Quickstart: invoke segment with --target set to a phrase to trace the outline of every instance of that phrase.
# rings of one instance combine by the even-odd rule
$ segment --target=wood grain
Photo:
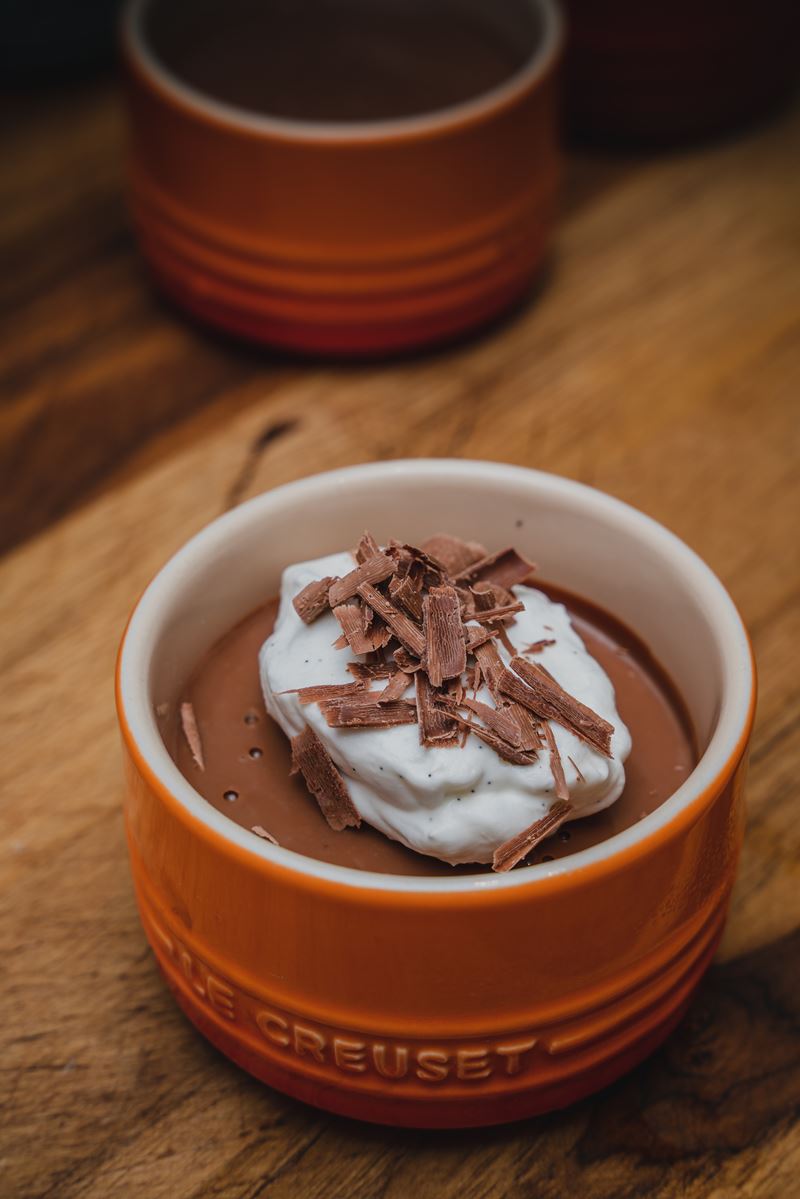
[[[119,122],[109,84],[72,94],[57,111],[30,102],[9,134],[18,167],[6,188],[2,226],[14,267],[1,278],[9,339],[0,420],[5,541],[21,543],[0,564],[2,611],[0,942],[2,946],[0,1148],[3,1196],[22,1199],[296,1198],[561,1196],[771,1199],[796,1194],[800,1162],[800,839],[797,816],[800,721],[797,523],[800,294],[798,112],[743,138],[697,152],[645,159],[575,159],[553,269],[535,302],[476,342],[400,363],[359,367],[288,363],[206,337],[161,305],[148,290],[124,227],[119,197]],[[620,1084],[562,1114],[486,1132],[422,1134],[371,1128],[317,1113],[259,1086],[210,1049],[180,1016],[158,975],[139,927],[125,864],[118,749],[111,690],[114,654],[125,616],[147,579],[192,532],[240,498],[314,470],[410,453],[487,457],[555,470],[608,490],[663,520],[706,558],[731,590],[753,634],[762,681],[749,789],[750,824],[735,903],[722,951],[686,1021],[661,1052]]]

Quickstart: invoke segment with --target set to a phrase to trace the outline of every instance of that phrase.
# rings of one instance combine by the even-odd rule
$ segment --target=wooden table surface
[[[6,104],[0,226],[6,254],[0,289],[6,332],[0,391],[0,457],[2,461],[2,790],[0,1194],[11,1199],[386,1197],[640,1197],[782,1197],[800,1194],[800,829],[797,776],[800,760],[798,553],[800,337],[800,113],[796,110],[724,144],[660,156],[576,155],[568,163],[562,222],[549,274],[535,301],[478,341],[390,365],[304,364],[226,341],[193,327],[151,293],[132,243],[121,202],[122,121],[114,83],[109,81]],[[603,488],[662,520],[705,557],[730,589],[753,635],[762,684],[749,787],[749,829],[725,943],[686,1021],[656,1056],[611,1089],[561,1114],[488,1131],[425,1134],[364,1126],[308,1109],[257,1084],[212,1050],[177,1012],[140,931],[127,870],[120,805],[120,765],[112,697],[113,658],[125,616],[148,578],[191,533],[245,496],[318,469],[409,454],[486,457],[552,470]]]

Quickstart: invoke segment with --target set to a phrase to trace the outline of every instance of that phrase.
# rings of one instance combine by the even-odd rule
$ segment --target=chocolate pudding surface
[[[276,619],[277,597],[252,612],[213,647],[183,688],[180,699],[192,703],[203,748],[205,771],[196,765],[181,730],[178,712],[170,712],[160,720],[166,747],[184,776],[209,803],[247,830],[260,825],[282,846],[315,859],[362,870],[404,875],[443,876],[492,872],[489,864],[454,866],[405,848],[367,825],[337,832],[329,827],[299,774],[291,777],[289,740],[265,711],[258,674],[258,654]],[[697,757],[688,714],[670,678],[634,633],[592,603],[539,582],[536,587],[567,607],[577,633],[614,683],[619,714],[630,730],[633,747],[625,766],[626,782],[621,797],[603,812],[570,822],[536,847],[526,860],[528,864],[562,858],[601,842],[631,826],[658,807],[680,786],[694,767]]]

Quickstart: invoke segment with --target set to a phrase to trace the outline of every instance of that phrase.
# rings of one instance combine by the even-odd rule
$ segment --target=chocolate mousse
[[[664,672],[633,634],[595,606],[545,584],[529,587],[532,565],[511,547],[496,552],[440,534],[417,548],[392,541],[382,548],[366,533],[354,552],[286,569],[281,598],[267,602],[215,645],[187,684],[164,737],[180,769],[208,801],[254,834],[321,860],[388,873],[429,874],[511,869],[519,863],[556,859],[604,840],[651,812],[683,781],[696,762],[691,733],[682,703]]]

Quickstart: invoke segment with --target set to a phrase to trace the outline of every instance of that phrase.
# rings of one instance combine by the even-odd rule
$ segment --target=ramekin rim
[[[547,76],[562,53],[565,39],[565,22],[558,0],[525,0],[544,20],[542,38],[526,61],[502,82],[470,99],[414,116],[373,121],[343,122],[305,121],[259,114],[219,100],[184,82],[152,53],[142,33],[141,22],[144,11],[155,0],[127,0],[120,24],[120,33],[123,53],[162,94],[181,107],[217,124],[239,131],[297,142],[331,144],[361,144],[424,138],[457,129],[501,110]]]
[[[731,777],[746,748],[755,716],[756,680],[754,656],[744,623],[723,583],[697,553],[661,523],[622,500],[565,476],[500,462],[466,459],[417,458],[363,463],[309,475],[261,493],[211,521],[186,542],[165,563],[143,591],[129,617],[118,651],[115,685],[117,711],[124,742],[140,773],[198,834],[214,841],[223,840],[234,855],[246,855],[263,869],[297,874],[311,884],[427,896],[494,894],[519,886],[560,887],[598,872],[613,871],[631,856],[639,856],[650,846],[691,824]],[[506,874],[486,873],[428,877],[385,874],[322,862],[258,838],[209,804],[182,774],[166,750],[146,694],[129,695],[136,669],[137,640],[142,639],[151,608],[157,609],[157,592],[209,538],[224,537],[231,526],[246,518],[252,510],[318,487],[346,485],[349,480],[393,473],[406,475],[412,469],[434,477],[478,471],[486,481],[533,481],[565,494],[580,495],[646,530],[680,556],[715,597],[738,646],[735,672],[726,658],[741,692],[737,713],[732,696],[724,697],[710,742],[686,780],[666,801],[635,825],[587,849],[552,862],[520,867]],[[141,745],[143,732],[153,737],[153,762]],[[719,746],[727,733],[727,748]]]

